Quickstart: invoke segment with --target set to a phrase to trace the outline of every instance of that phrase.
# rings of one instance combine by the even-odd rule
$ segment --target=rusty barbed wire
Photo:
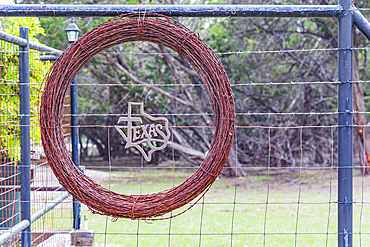
[[[62,186],[81,202],[87,205],[91,212],[109,216],[135,219],[156,220],[167,219],[164,217],[156,218],[183,206],[195,200],[188,208],[176,215],[166,218],[172,218],[185,212],[197,203],[208,190],[222,170],[228,158],[233,141],[235,122],[235,113],[233,96],[228,78],[219,58],[214,51],[199,38],[196,34],[174,19],[157,14],[147,13],[134,13],[113,18],[101,24],[84,35],[69,47],[56,61],[47,75],[46,84],[41,103],[40,123],[44,150],[50,166]],[[81,173],[73,163],[67,150],[63,137],[62,123],[63,111],[63,104],[66,92],[76,74],[91,57],[108,48],[123,43],[135,41],[143,41],[161,44],[181,54],[192,66],[198,74],[205,86],[212,104],[215,126],[213,139],[208,153],[200,167],[195,173],[181,184],[165,191],[144,195],[128,195],[116,193],[103,187],[87,176]]]

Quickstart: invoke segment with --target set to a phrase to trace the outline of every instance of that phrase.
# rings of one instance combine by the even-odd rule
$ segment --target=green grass
[[[337,180],[335,172],[325,171],[305,171],[301,173],[272,173],[268,175],[249,176],[245,178],[222,178],[216,181],[211,189],[201,201],[186,213],[170,220],[150,221],[135,221],[128,219],[119,219],[115,222],[105,216],[94,215],[84,209],[82,214],[87,214],[89,219],[89,229],[95,230],[95,241],[97,247],[105,243],[109,246],[170,246],[204,246],[232,246],[266,246],[296,246],[321,246],[337,246],[337,189]],[[116,192],[128,194],[151,193],[169,188],[180,183],[193,173],[178,171],[174,173],[163,170],[146,172],[145,170],[141,172],[112,172],[110,188]],[[370,246],[370,234],[359,234],[361,221],[361,233],[370,233],[370,223],[368,219],[370,212],[370,206],[359,202],[369,202],[368,177],[363,180],[361,176],[355,175],[354,180],[354,200],[359,203],[354,203],[354,246],[361,246]],[[184,210],[183,208],[172,213],[176,214]],[[104,186],[108,187],[109,183],[105,181]],[[362,191],[362,181],[364,181],[364,188]]]

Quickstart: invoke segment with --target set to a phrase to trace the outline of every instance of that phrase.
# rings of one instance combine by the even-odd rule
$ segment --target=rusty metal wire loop
[[[115,217],[150,220],[165,219],[165,217],[159,217],[192,202],[189,207],[180,213],[171,217],[184,213],[197,203],[208,190],[222,170],[228,158],[233,141],[235,121],[235,114],[233,97],[229,81],[223,66],[214,51],[210,48],[193,32],[180,23],[168,17],[150,13],[134,13],[113,18],[101,24],[81,37],[78,41],[71,45],[56,61],[46,77],[46,85],[42,98],[40,120],[43,147],[49,163],[51,167],[62,186],[81,202],[87,205],[92,212]],[[175,51],[181,50],[181,56],[185,58],[197,72],[209,95],[213,110],[215,126],[213,139],[209,151],[199,169],[191,176],[178,186],[156,193],[141,195],[128,195],[116,193],[101,186],[87,176],[82,175],[80,170],[76,168],[71,159],[64,141],[62,126],[63,104],[66,92],[77,73],[91,57],[108,48],[123,43],[136,41],[152,42],[163,45]]]

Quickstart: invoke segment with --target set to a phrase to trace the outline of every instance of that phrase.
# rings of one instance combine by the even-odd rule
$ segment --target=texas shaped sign
[[[170,132],[168,127],[169,123],[167,119],[163,117],[153,117],[148,114],[144,112],[144,104],[141,102],[128,102],[128,116],[119,118],[117,123],[118,124],[114,126],[126,142],[125,148],[135,147],[139,151],[140,151],[146,161],[150,162],[152,158],[152,154],[156,151],[163,150],[169,144]],[[164,125],[157,123],[143,124],[143,119],[140,117],[132,117],[132,106],[140,106],[140,115],[143,117],[148,119],[153,122],[157,122],[160,121],[164,123]],[[127,122],[127,125],[118,125],[122,122]],[[147,152],[143,147],[145,144],[147,147]],[[135,125],[132,123],[139,123],[142,125]],[[125,133],[124,129],[127,129],[126,133]]]

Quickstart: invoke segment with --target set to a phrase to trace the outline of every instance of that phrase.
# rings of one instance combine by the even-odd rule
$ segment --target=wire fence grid
[[[112,219],[106,218],[104,231],[96,231],[95,235],[104,235],[104,244],[111,246],[110,242],[124,241],[138,245],[145,244],[148,238],[155,243],[166,243],[170,246],[185,241],[191,245],[199,245],[217,244],[237,246],[246,241],[256,241],[268,246],[275,242],[292,242],[298,245],[306,243],[307,239],[317,239],[313,242],[330,246],[335,242],[338,234],[336,229],[337,199],[336,175],[338,168],[336,164],[336,130],[338,126],[336,122],[337,112],[323,113],[316,112],[302,113],[297,112],[287,113],[239,112],[240,116],[259,115],[265,116],[278,115],[296,115],[305,114],[311,117],[320,114],[330,115],[333,120],[333,126],[273,126],[268,123],[264,126],[246,126],[240,121],[236,123],[235,149],[238,149],[238,133],[244,129],[263,129],[263,139],[268,139],[268,157],[263,161],[266,165],[254,167],[241,167],[237,169],[251,174],[246,179],[236,176],[232,179],[221,177],[226,184],[216,182],[213,189],[188,213],[163,223],[151,223],[130,221],[125,223],[125,231],[118,229]],[[184,165],[175,158],[175,150],[172,148],[172,161],[160,166],[144,165],[145,161],[133,152],[128,158],[138,160],[140,165],[126,165],[109,153],[109,159],[94,166],[94,155],[97,162],[101,160],[93,143],[88,143],[87,157],[88,167],[87,175],[92,174],[95,179],[102,175],[102,183],[109,187],[125,173],[129,177],[126,182],[135,181],[137,188],[130,192],[134,194],[154,193],[150,185],[164,174],[172,178],[155,190],[166,189],[179,183],[187,175],[199,168],[191,164]],[[15,157],[14,161],[2,161],[4,181],[2,185],[19,185],[18,172],[12,170],[19,159],[19,145],[15,143],[6,145],[8,136],[14,143],[19,133],[19,118],[23,116],[17,113],[19,97],[16,93],[18,75],[13,73],[19,68],[2,65],[2,70],[12,71],[12,77],[7,77],[6,83],[2,83],[2,96],[8,104],[2,108],[2,133],[11,129],[11,134],[2,134],[2,152]],[[32,193],[32,211],[34,212],[60,195],[59,190],[51,192],[46,188],[59,186],[45,159],[40,141],[33,141],[32,146],[32,186],[36,188]],[[297,130],[299,134],[300,159],[295,168],[271,166],[271,162],[276,156],[271,138],[271,131],[287,132],[291,129]],[[303,133],[316,128],[323,128],[332,134],[328,143],[331,147],[331,161],[326,166],[316,167],[305,165],[307,158],[304,154],[305,145],[302,139]],[[36,222],[32,228],[34,245],[47,239],[53,231],[71,229],[71,201],[65,201],[56,209],[52,211]],[[370,200],[366,200],[365,177],[358,174],[360,179],[355,184],[355,188],[361,188],[354,209],[360,223],[353,233],[360,242],[368,243],[370,239],[368,227],[363,224],[364,213]],[[4,204],[2,213],[5,220],[2,224],[5,230],[19,222],[19,193],[16,188],[7,189],[2,194],[13,192],[10,201],[8,197],[1,200]],[[36,103],[30,115],[32,132],[36,137],[39,132],[38,119],[38,106],[41,83],[31,83],[31,101]],[[325,181],[317,187],[326,189],[326,196],[311,198],[312,194],[304,192],[312,190],[305,185],[313,186],[305,178],[311,179],[313,174],[321,177]],[[70,143],[69,122],[69,96],[66,97],[64,122],[66,143]],[[107,117],[127,116],[127,113],[108,114],[104,113],[81,113],[76,115],[82,118],[94,116]],[[182,113],[168,114],[154,114],[170,118],[176,115],[194,118],[204,115],[212,116],[212,113]],[[210,133],[204,133],[213,126],[172,125],[171,129],[181,128],[185,129],[198,128],[209,138]],[[108,140],[115,126],[95,125],[97,126],[79,125],[79,129],[88,128],[102,128],[106,132]],[[291,212],[290,220],[284,222],[284,226],[279,227],[280,231],[272,231],[286,215],[280,215],[278,211]],[[321,217],[315,222],[310,222],[306,215],[313,211]],[[157,224],[162,231],[154,232],[150,229],[152,224]],[[265,175],[267,183],[262,183],[255,177]],[[156,173],[148,182],[144,178],[149,173]],[[19,235],[11,241],[12,245],[19,244]],[[266,196],[255,198],[255,189],[261,186],[256,192]],[[219,214],[217,219],[212,219],[212,215],[215,210]],[[42,77],[47,71],[34,71]],[[80,90],[92,85],[79,84]],[[286,174],[294,174],[294,180],[290,177],[283,179]],[[103,86],[118,87],[122,85],[109,84]],[[212,191],[222,190],[222,195]],[[16,61],[17,51],[12,56]],[[314,84],[317,82],[303,82],[307,84]],[[290,83],[291,87],[300,86]],[[290,193],[283,194],[285,189]],[[362,167],[354,165],[354,169]],[[252,191],[252,195],[248,195],[248,191]],[[179,85],[165,85],[175,87]],[[6,210],[11,206],[13,210]],[[190,89],[192,85],[186,84]]]
[[[249,246],[316,246],[336,246],[338,242],[338,170],[347,168],[338,166],[338,137],[337,110],[330,112],[257,112],[252,109],[246,113],[244,108],[237,109],[236,128],[233,148],[235,163],[245,159],[240,167],[225,167],[225,175],[230,170],[236,171],[231,177],[226,175],[220,176],[211,189],[191,210],[180,216],[164,221],[134,221],[93,215],[83,206],[85,228],[95,230],[95,246],[165,246]],[[128,116],[123,107],[115,113],[107,113],[100,110],[75,114],[69,114],[70,101],[67,95],[64,113],[65,142],[70,145],[70,126],[70,116],[78,116],[80,121],[78,126],[81,164],[87,167],[86,174],[104,186],[117,192],[128,194],[147,194],[177,186],[200,167],[172,146],[163,151],[160,159],[147,163],[135,149],[123,149],[125,143],[115,131],[114,126],[119,116]],[[6,230],[20,221],[19,204],[19,173],[17,166],[19,159],[19,118],[24,117],[19,112],[17,49],[14,45],[9,51],[9,44],[2,42],[0,66],[1,70],[1,102],[8,103],[1,106],[1,183],[1,230]],[[31,148],[32,168],[32,213],[36,211],[59,196],[63,192],[47,190],[59,185],[46,162],[40,141],[38,121],[39,101],[45,71],[36,66],[31,69],[38,79],[31,81],[31,132],[34,137]],[[354,170],[353,233],[354,246],[367,246],[370,242],[370,224],[367,218],[370,213],[370,192],[366,189],[370,184],[359,164],[359,154],[355,154],[354,165],[349,167]],[[33,245],[41,244],[56,231],[72,229],[72,201],[66,200],[32,225]],[[210,142],[212,138],[213,124],[206,125],[196,120],[203,116],[213,116],[211,112],[194,113],[188,109],[181,109],[177,112],[154,113],[148,107],[146,112],[154,116],[163,116],[171,120],[172,143],[177,130],[188,132],[195,129],[204,142]],[[307,85],[324,86],[330,84],[337,89],[339,83],[335,81],[300,81],[294,82],[258,82],[232,83],[233,91],[237,87],[268,87],[272,89],[284,87],[291,89]],[[150,90],[152,84],[120,83],[83,83],[78,83],[79,93],[88,92],[90,87],[115,89],[125,86]],[[279,56],[289,52],[334,52],[336,56],[339,49],[320,48],[303,50],[239,51],[223,53],[218,55],[238,54],[273,55]],[[321,134],[326,138],[323,142],[327,149],[326,156],[318,165],[313,150],[325,147],[314,147],[311,137],[315,134],[316,139]],[[90,139],[84,134],[84,130],[93,130],[102,134],[107,139],[105,150],[99,150],[98,140]],[[193,92],[195,86],[203,88],[202,84],[159,83],[154,86],[173,88],[184,87]],[[311,118],[312,125],[292,125],[289,120],[303,116]],[[292,150],[282,153],[280,139],[288,139],[294,135],[294,147],[284,147]],[[122,53],[118,54],[132,56],[173,55],[173,53]],[[38,52],[30,51],[33,55],[32,62],[41,66]],[[9,241],[7,246],[15,246],[19,244],[20,235]],[[245,136],[256,136],[257,132],[259,137],[253,142],[245,142]],[[362,128],[368,129],[370,125],[353,125],[355,133]],[[322,115],[329,119],[322,125],[315,118]],[[84,119],[93,118],[96,124],[85,124]],[[50,247],[61,241],[56,238],[49,242]],[[370,112],[351,111],[355,114],[370,114]],[[352,83],[369,83],[368,79]],[[182,121],[175,120],[176,116],[182,116]],[[243,150],[253,150],[247,154],[243,154]],[[245,121],[249,117],[254,117],[253,121]],[[367,131],[362,131],[365,141]],[[180,209],[170,214],[176,214],[184,209]],[[351,49],[366,50],[366,47]],[[109,51],[105,54],[117,54]],[[107,152],[103,158],[101,152]]]
[[[103,246],[118,246],[123,243],[135,246],[144,246],[149,243],[156,245],[181,246],[185,241],[188,246],[245,246],[249,243],[253,246],[306,246],[336,246],[338,235],[337,225],[338,205],[338,192],[337,175],[340,168],[337,166],[338,128],[337,119],[338,111],[328,112],[237,112],[236,131],[233,150],[238,154],[238,150],[245,150],[244,145],[249,145],[239,141],[247,129],[261,133],[261,139],[267,140],[266,156],[236,169],[237,173],[232,178],[221,176],[201,201],[185,214],[164,222],[131,221],[122,219],[114,220],[107,217],[105,227],[95,231],[97,242]],[[172,187],[183,181],[199,167],[181,158],[175,148],[170,148],[167,158],[158,163],[146,163],[138,153],[128,151],[121,156],[115,154],[114,147],[125,142],[115,143],[114,125],[119,116],[128,116],[124,110],[116,113],[79,112],[78,116],[81,123],[86,118],[109,119],[103,125],[96,123],[95,125],[79,124],[81,149],[85,149],[81,162],[88,167],[87,174],[100,181],[105,186],[121,193],[138,194],[151,193]],[[355,172],[354,189],[354,229],[353,233],[355,246],[365,246],[370,241],[369,226],[366,222],[366,213],[369,204],[366,178],[360,171],[358,155],[351,169]],[[212,138],[212,125],[186,125],[201,116],[213,116],[210,112],[195,113],[188,109],[174,113],[147,113],[157,116],[163,116],[169,119],[179,116],[184,118],[181,124],[172,123],[170,130],[197,128],[206,138]],[[298,154],[295,158],[295,166],[279,165],[277,160],[282,159],[278,151],[276,137],[296,135]],[[312,144],[307,138],[318,128],[329,137],[324,143],[329,147],[328,159],[321,165],[313,165]],[[101,129],[108,140],[108,159],[103,161],[94,142],[83,135],[84,129]],[[290,125],[277,121],[274,116],[284,116],[286,120],[303,115],[313,119],[319,115],[328,115],[330,125]],[[271,83],[246,83],[239,86],[280,87],[287,86],[291,88],[306,85],[338,84],[337,82],[303,81],[298,83],[287,82]],[[115,83],[100,84],[93,82],[89,85],[83,82],[78,84],[79,92],[88,91],[88,87],[104,87],[110,90],[124,86],[151,87],[146,84]],[[249,124],[243,121],[245,116],[255,116],[264,117],[263,125]],[[183,86],[190,90],[195,86],[191,84],[178,85],[159,82],[154,85],[172,88]],[[238,172],[246,172],[248,177],[239,177]],[[129,53],[130,56],[143,56],[143,53]],[[90,217],[96,218],[85,209],[85,213]],[[166,180],[157,186],[156,182],[161,179]],[[352,112],[356,114],[367,114],[367,112]],[[354,129],[367,126],[359,126],[353,125]],[[226,171],[234,167],[225,167]],[[121,189],[120,183],[126,187]],[[236,159],[241,159],[237,154]]]
[[[0,71],[1,77],[0,81],[1,113],[0,119],[1,169],[1,181],[0,208],[1,212],[0,231],[2,233],[21,222],[20,193],[20,125],[19,120],[23,117],[19,112],[20,105],[19,86],[19,51],[18,46],[8,43],[4,41],[0,41]],[[39,98],[42,91],[42,85],[37,82],[42,81],[50,66],[50,62],[42,62],[40,59],[40,52],[30,51],[30,65],[31,82],[35,83],[30,85],[30,122],[31,144],[30,148],[31,152],[31,212],[35,213],[60,196],[64,192],[52,172],[47,163],[42,147],[40,138],[39,115]],[[71,212],[72,204],[70,199],[67,199],[53,210],[43,216],[32,224],[32,245],[35,246],[49,238],[55,231],[68,230],[72,228],[71,222],[72,218]],[[20,246],[20,234],[17,234],[6,242],[4,246]],[[65,121],[66,130],[65,128],[66,143],[70,143],[69,138],[69,118],[67,117]],[[66,99],[65,112],[69,113],[68,97]]]

